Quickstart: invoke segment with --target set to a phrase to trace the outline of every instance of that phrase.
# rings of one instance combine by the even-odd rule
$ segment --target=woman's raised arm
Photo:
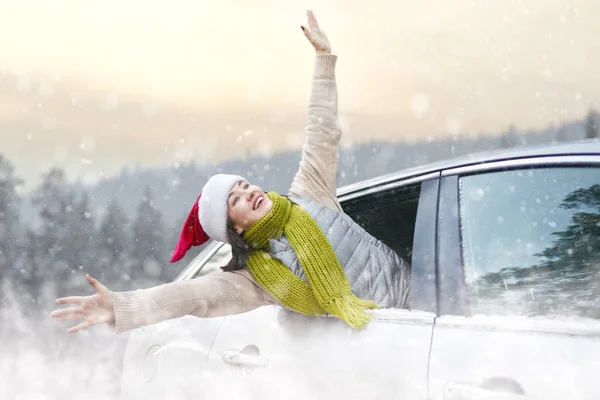
[[[312,91],[309,103],[307,124],[305,129],[306,139],[302,151],[302,156],[299,168],[293,180],[289,194],[299,196],[313,200],[333,209],[341,210],[336,194],[336,180],[339,161],[338,144],[341,137],[341,131],[338,121],[338,103],[335,73],[336,56],[331,54],[331,47],[328,39],[324,32],[319,26],[312,12],[308,11],[308,28],[302,27],[303,32],[316,51],[315,63],[312,84]]]

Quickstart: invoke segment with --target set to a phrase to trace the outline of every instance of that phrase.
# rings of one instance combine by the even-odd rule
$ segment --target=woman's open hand
[[[73,306],[53,311],[50,316],[60,321],[79,320],[83,319],[84,321],[68,329],[67,332],[72,333],[85,329],[97,324],[113,322],[115,321],[114,309],[110,290],[86,273],[86,278],[89,283],[96,291],[95,295],[87,296],[75,296],[60,298],[56,300],[56,304],[69,304]]]
[[[304,26],[301,27],[305,35],[309,41],[315,49],[317,54],[321,55],[324,54],[331,54],[331,46],[327,37],[324,31],[320,28],[316,19],[312,11],[308,10],[307,13],[308,24],[308,28]]]

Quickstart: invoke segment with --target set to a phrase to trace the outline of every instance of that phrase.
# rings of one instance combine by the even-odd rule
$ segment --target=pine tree
[[[585,138],[588,139],[596,138],[600,138],[600,115],[594,109],[590,109],[587,115],[585,123]]]
[[[43,175],[42,182],[33,199],[34,204],[38,207],[42,223],[40,228],[34,233],[35,237],[29,237],[36,242],[35,248],[30,250],[29,258],[43,262],[43,270],[49,280],[53,280],[59,291],[67,290],[67,283],[72,272],[70,263],[73,258],[70,253],[74,243],[70,243],[69,227],[72,223],[70,214],[74,211],[75,194],[72,188],[68,183],[62,170],[53,168],[47,174]],[[42,268],[40,264],[36,262],[37,268]],[[39,253],[43,253],[43,257]]]
[[[99,264],[104,271],[105,281],[113,287],[127,287],[126,283],[131,279],[131,273],[127,259],[127,249],[131,248],[130,239],[128,233],[128,219],[122,207],[114,199],[108,206],[100,224],[98,240],[99,260]]]
[[[17,193],[17,187],[21,185],[23,181],[14,175],[14,168],[11,162],[0,153],[0,289],[9,281],[14,282],[19,277],[15,268],[15,264],[23,247],[23,235],[19,215],[20,198]],[[4,303],[1,289],[0,291],[0,306]]]
[[[564,125],[561,125],[557,132],[557,142],[565,142],[568,140],[567,135],[566,129],[565,129]]]
[[[153,200],[151,189],[148,187],[145,191],[144,195],[137,209],[137,214],[132,226],[132,241],[130,253],[131,260],[137,267],[132,271],[134,275],[134,279],[144,280],[145,279],[156,279],[162,281],[167,280],[167,273],[165,266],[168,260],[167,250],[165,244],[165,229],[162,214],[157,208]]]
[[[516,128],[512,124],[508,129],[507,131],[503,132],[502,137],[501,135],[500,146],[502,148],[508,148],[516,146],[518,143],[518,139],[516,131]]]
[[[39,310],[35,307],[28,306],[31,304],[37,304],[40,299],[44,285],[54,286],[54,281],[52,278],[52,268],[53,262],[47,255],[42,246],[42,236],[30,229],[26,229],[25,234],[25,241],[27,244],[16,261],[13,273],[14,279],[12,286],[15,296],[24,307],[21,307],[21,311],[25,314],[34,313]]]
[[[101,222],[100,229],[99,247],[110,255],[111,259],[117,259],[124,253],[128,246],[128,238],[127,231],[128,219],[123,209],[115,199],[106,209],[106,213]]]
[[[96,276],[101,277],[101,271],[97,264],[97,235],[92,211],[90,207],[90,197],[89,193],[80,188],[77,193],[75,193],[70,211],[67,214],[63,225],[66,230],[63,238],[64,243],[59,254],[59,259],[67,265],[71,273],[67,287],[74,288],[86,287],[86,282],[82,279],[81,275],[74,272],[84,271]]]

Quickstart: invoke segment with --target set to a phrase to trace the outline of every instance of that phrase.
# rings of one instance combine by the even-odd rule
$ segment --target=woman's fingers
[[[307,10],[307,16],[309,29],[312,31],[320,29],[319,28],[318,23],[314,14],[311,10]]]
[[[309,29],[303,26],[301,26],[302,29],[304,34],[308,40],[312,42],[311,37],[311,33]]]
[[[89,275],[90,274],[86,274],[86,278],[89,284],[97,290],[95,291],[102,293],[102,292],[106,292],[109,290],[97,280]]]
[[[68,333],[74,333],[79,331],[85,329],[89,328],[92,324],[87,321],[85,321],[75,326],[68,329],[67,330]]]
[[[75,313],[71,314],[67,314],[53,317],[55,320],[59,321],[63,321],[80,320],[85,318],[83,314],[79,313]]]
[[[68,297],[60,298],[56,300],[56,304],[81,304],[82,302],[86,297],[84,296],[72,296]]]
[[[317,21],[312,11],[307,11],[307,16],[309,28],[302,26],[304,34],[308,40],[313,46],[317,52],[317,54],[331,54],[331,46],[329,42],[327,37],[324,32],[319,26]]]
[[[306,27],[302,27],[304,34],[311,44],[317,49],[321,47],[319,41],[318,37],[315,35],[315,31],[310,30]]]
[[[60,318],[65,316],[74,315],[83,315],[83,309],[80,307],[71,307],[67,308],[55,310],[50,314],[50,317],[55,318]]]
[[[60,298],[56,300],[56,304],[70,304],[75,306],[54,310],[49,316],[59,321],[85,320],[79,324],[68,329],[67,332],[72,333],[85,329],[97,324],[110,321],[111,317],[109,307],[113,306],[109,295],[110,291],[97,280],[86,274],[86,279],[91,286],[95,289],[97,293],[91,296],[72,296]]]

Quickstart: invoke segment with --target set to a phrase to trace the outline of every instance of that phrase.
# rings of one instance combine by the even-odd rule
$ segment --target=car
[[[411,263],[411,288],[409,309],[376,309],[368,328],[358,332],[332,316],[308,317],[274,306],[265,306],[243,314],[203,319],[189,316],[137,329],[131,333],[125,355],[122,378],[123,399],[175,398],[278,399],[363,399],[595,399],[600,397],[600,283],[600,140],[498,150],[402,171],[338,189],[338,196],[345,213]],[[178,281],[221,272],[230,255],[230,246],[213,241],[179,274]]]

